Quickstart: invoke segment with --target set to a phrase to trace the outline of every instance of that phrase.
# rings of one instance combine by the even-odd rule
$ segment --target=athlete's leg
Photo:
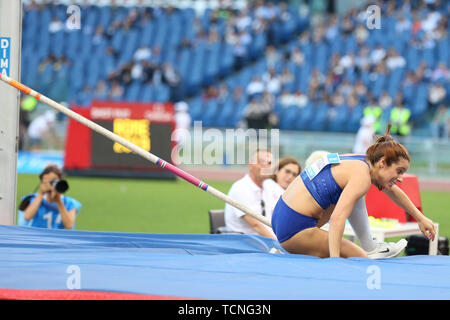
[[[369,258],[373,259],[380,258],[388,258],[397,256],[403,251],[407,244],[407,240],[402,239],[395,243],[393,242],[385,243],[387,242],[375,242],[371,233],[367,210],[364,197],[362,197],[357,202],[351,214],[348,219],[352,227],[360,242],[361,246],[366,252]]]
[[[364,196],[356,202],[352,212],[349,217],[348,220],[359,240],[362,248],[366,251],[370,252],[376,248],[376,242],[371,234],[367,210]]]
[[[316,256],[322,258],[329,257],[329,253],[328,232],[315,227],[312,228],[304,229],[289,239],[281,243],[281,246],[287,251],[291,253]],[[341,245],[340,256],[345,258],[352,257],[363,257],[367,258],[367,255],[364,250],[349,240],[343,238],[341,241]]]

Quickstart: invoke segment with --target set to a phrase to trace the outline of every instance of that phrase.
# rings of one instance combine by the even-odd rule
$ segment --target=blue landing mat
[[[287,299],[450,299],[450,256],[413,256],[374,260],[355,258],[346,259],[338,258],[322,259],[301,255],[269,253],[270,249],[280,247],[276,241],[259,236],[237,235],[155,234],[51,230],[26,227],[0,226],[0,288],[10,289],[61,290],[73,289],[69,286],[76,272],[81,290],[121,292],[180,297],[215,299]]]

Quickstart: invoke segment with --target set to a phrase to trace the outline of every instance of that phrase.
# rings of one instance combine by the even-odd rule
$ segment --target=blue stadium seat
[[[449,50],[450,44],[449,45],[450,40],[450,37],[448,36],[444,38],[437,44],[437,58],[438,62],[443,63],[448,67],[450,66],[450,48]]]
[[[364,105],[356,105],[350,112],[349,118],[344,128],[345,131],[348,132],[356,133],[358,130],[360,126],[360,122],[363,116]]]
[[[232,50],[233,50],[232,45],[227,43],[222,43],[221,55],[219,73],[220,77],[229,76],[232,71],[234,64],[234,56]]]
[[[162,84],[157,85],[159,86],[155,86],[154,93],[154,101],[157,102],[168,102],[170,99],[170,89],[168,85]]]
[[[233,114],[235,113],[235,107],[233,103],[232,97],[228,97],[223,104],[219,104],[219,111],[217,116],[216,125],[219,127],[229,127],[231,126]]]
[[[142,90],[140,94],[140,101],[143,102],[154,102],[154,98],[155,92],[154,86],[151,84],[145,84],[142,88]]]
[[[395,97],[396,95],[399,91],[402,79],[404,78],[404,69],[402,68],[398,68],[394,70],[393,70],[390,75],[388,79],[388,82],[387,91],[390,97]]]
[[[309,130],[314,131],[326,131],[329,106],[325,103],[321,102],[323,103],[317,103],[314,107],[314,115],[312,119],[311,120]]]
[[[300,110],[299,115],[295,122],[294,123],[294,128],[297,130],[309,130],[310,128],[309,124],[310,124],[312,118],[313,118],[315,111],[315,109],[311,103],[308,103],[307,105]]]
[[[416,70],[417,67],[419,63],[419,50],[414,46],[410,46],[407,51],[406,54],[407,68],[412,71]]]
[[[145,46],[150,48],[153,47],[154,39],[154,35],[156,27],[155,26],[153,21],[149,21],[151,22],[146,23],[143,28],[140,42],[140,46]]]
[[[112,17],[111,13],[110,8],[109,6],[100,6],[98,7],[99,13],[99,20],[98,25],[106,29],[110,23]]]
[[[204,112],[202,117],[203,125],[203,126],[207,127],[211,127],[215,126],[217,120],[217,116],[219,111],[219,105],[217,99],[209,99],[209,100],[205,102],[203,106],[203,110]]]
[[[332,131],[333,132],[346,132],[345,127],[346,123],[348,120],[349,114],[347,105],[339,105],[341,106],[337,106],[329,108],[329,115],[331,111],[332,112],[336,114],[335,115],[334,117],[330,119],[329,117],[328,121],[328,130]]]
[[[201,120],[203,111],[202,106],[202,96],[200,95],[198,95],[192,98],[193,99],[188,100],[189,108],[189,113],[193,121],[199,121]]]
[[[436,66],[435,47],[431,48],[425,48],[422,50],[422,54],[421,61],[425,61],[426,62],[428,67],[432,69],[434,69]]]
[[[428,103],[428,93],[429,89],[427,84],[423,82],[417,85],[417,89],[415,97],[413,101],[413,103],[410,108],[411,112],[411,120],[412,120],[419,123],[424,121],[424,114],[426,111]]]
[[[383,74],[379,74],[375,81],[373,83],[371,89],[373,96],[378,99],[385,88],[386,82],[386,76]]]
[[[281,112],[281,113],[279,117],[279,128],[282,130],[294,130],[295,128],[295,124],[299,118],[300,116],[300,111],[298,107],[294,105],[293,106],[289,106],[284,108]]]
[[[141,84],[139,81],[133,81],[126,89],[124,100],[132,102],[136,102],[140,100]]]
[[[250,58],[254,60],[262,56],[264,52],[267,42],[266,35],[261,32],[254,35],[253,40],[249,47],[249,52]]]

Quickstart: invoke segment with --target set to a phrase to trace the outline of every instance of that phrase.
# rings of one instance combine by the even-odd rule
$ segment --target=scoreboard
[[[171,162],[171,155],[174,144],[171,139],[172,133],[175,128],[173,104],[169,103],[154,103],[150,104],[101,101],[94,101],[90,107],[71,107],[72,110],[87,118],[145,150],[164,160]],[[69,118],[65,148],[64,169],[69,175],[126,177],[155,178],[162,178],[175,179],[174,175],[145,159],[135,154],[127,148],[95,132],[74,120]]]

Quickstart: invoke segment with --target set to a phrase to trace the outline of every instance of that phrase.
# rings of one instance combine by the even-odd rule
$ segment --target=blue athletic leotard
[[[317,224],[317,219],[302,214],[289,207],[280,197],[274,209],[272,217],[272,228],[280,243],[287,240],[297,233],[307,228],[315,227]],[[305,169],[300,175],[307,189],[320,206],[325,210],[332,204],[336,204],[342,192],[341,188],[337,183],[331,173],[331,164],[328,164],[311,180],[308,176]],[[360,160],[368,164],[365,160],[365,155],[353,155],[351,156],[339,156],[340,160]]]

